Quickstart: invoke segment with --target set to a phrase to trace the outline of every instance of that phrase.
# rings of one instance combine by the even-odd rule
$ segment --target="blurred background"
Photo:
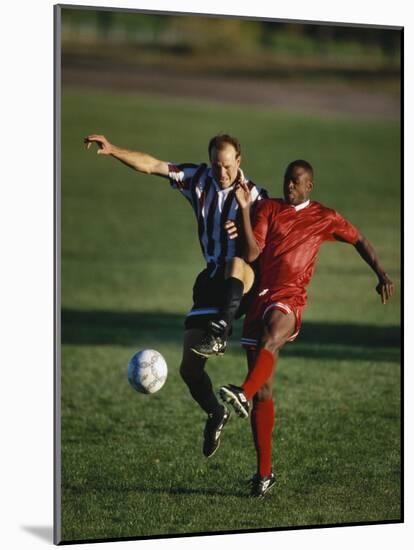
[[[62,17],[63,76],[66,83],[152,93],[213,99],[224,101],[275,105],[279,109],[332,112],[346,112],[399,115],[400,32],[396,30],[366,27],[323,25],[212,17],[156,15],[110,11],[78,10],[65,10]]]
[[[401,513],[400,422],[401,103],[401,29],[289,23],[232,18],[166,15],[63,7],[61,11],[61,205],[62,405],[62,539],[71,540],[386,521],[398,521]],[[140,174],[109,157],[97,156],[95,147],[85,150],[82,138],[91,133],[105,134],[112,143],[172,162],[208,162],[207,143],[219,131],[238,136],[242,147],[242,166],[247,176],[274,196],[280,196],[284,170],[292,159],[306,158],[316,170],[313,198],[341,212],[371,241],[396,288],[395,297],[384,307],[375,292],[376,278],[352,247],[339,243],[323,245],[311,285],[300,338],[282,351],[275,384],[276,416],[274,464],[279,486],[266,503],[266,512],[248,499],[244,482],[255,470],[255,457],[248,425],[235,419],[227,425],[219,453],[207,463],[200,452],[205,416],[193,403],[179,375],[184,316],[191,306],[191,289],[196,276],[203,267],[194,216],[187,202],[162,179]],[[170,375],[162,391],[146,399],[129,388],[126,373],[129,356],[143,348],[156,348],[166,357]],[[226,356],[208,361],[214,387],[243,380],[246,366],[238,341],[242,324],[238,322]]]

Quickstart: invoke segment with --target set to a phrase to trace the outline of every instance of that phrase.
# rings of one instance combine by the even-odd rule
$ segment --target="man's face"
[[[294,166],[293,168],[286,172],[284,180],[284,197],[287,202],[292,205],[298,205],[309,199],[313,186],[313,184],[310,173],[304,168],[300,166]]]
[[[210,160],[213,176],[222,189],[226,188],[232,185],[236,179],[238,174],[238,170],[240,166],[241,157],[236,155],[238,154],[232,144],[226,144],[219,150],[212,148]]]

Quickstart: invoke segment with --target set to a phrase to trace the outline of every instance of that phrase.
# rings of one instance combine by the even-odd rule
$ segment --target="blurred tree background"
[[[401,33],[397,29],[326,24],[276,22],[268,20],[263,21],[231,17],[160,15],[155,14],[71,8],[62,10],[62,31],[63,61],[74,65],[88,58],[138,66],[165,67],[173,66],[183,70],[201,70],[224,75],[296,78],[299,71],[304,71],[307,76],[352,78],[363,77],[392,79],[398,76],[400,71],[400,49]]]

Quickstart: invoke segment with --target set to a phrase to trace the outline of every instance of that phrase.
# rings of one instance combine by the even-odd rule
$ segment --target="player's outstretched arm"
[[[380,295],[382,303],[385,304],[388,299],[393,295],[394,289],[394,284],[381,266],[377,255],[373,247],[367,239],[361,235],[355,246],[356,249],[360,255],[368,264],[376,274],[378,278],[378,283],[376,287],[376,292]]]
[[[97,154],[102,155],[111,156],[117,159],[129,167],[142,173],[167,177],[169,172],[167,162],[159,160],[146,153],[124,149],[110,143],[104,135],[90,134],[83,139],[88,150],[93,143],[97,143],[98,147]]]

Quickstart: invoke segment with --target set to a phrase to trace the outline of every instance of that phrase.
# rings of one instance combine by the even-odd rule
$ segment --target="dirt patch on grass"
[[[217,75],[208,75],[201,73],[192,73],[156,67],[152,68],[147,67],[139,68],[114,64],[89,63],[81,65],[63,63],[62,78],[63,85],[111,90],[132,93],[207,100],[250,105],[273,107],[279,111],[294,112],[308,114],[337,114],[376,117],[400,117],[400,92],[397,80],[392,83],[369,80],[302,79],[294,78],[285,79],[276,77],[264,78]]]

